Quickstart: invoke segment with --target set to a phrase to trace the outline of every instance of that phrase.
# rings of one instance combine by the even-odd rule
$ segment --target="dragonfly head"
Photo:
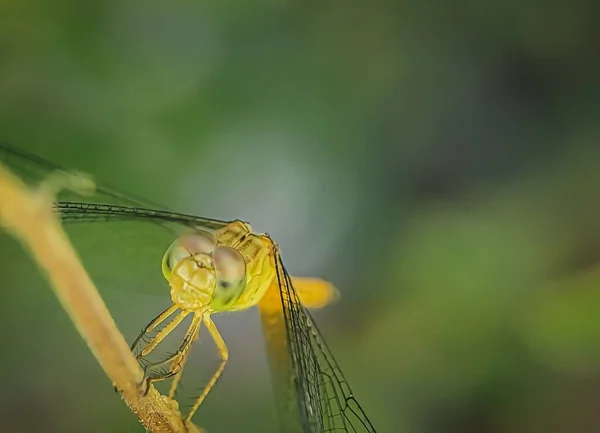
[[[177,262],[171,270],[169,281],[171,289],[171,297],[174,303],[184,310],[194,311],[203,310],[210,304],[216,285],[216,278],[214,266],[210,255],[203,253],[199,253],[184,258]]]
[[[234,248],[222,245],[217,245],[216,239],[211,233],[203,231],[196,231],[181,236],[170,246],[163,258],[162,266],[164,275],[171,287],[171,298],[178,307],[190,311],[203,311],[210,307],[213,310],[223,310],[235,302],[245,287],[246,281],[246,264],[241,254]]]

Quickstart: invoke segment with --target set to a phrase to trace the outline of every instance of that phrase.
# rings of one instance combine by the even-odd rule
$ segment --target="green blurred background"
[[[100,2],[3,0],[0,6],[0,139],[184,212],[225,219],[242,218],[278,240],[291,273],[329,278],[341,289],[341,302],[315,315],[357,397],[381,433],[583,433],[600,431],[600,200],[599,44],[598,7],[594,1],[537,2],[530,0],[430,2],[346,1],[145,2],[134,0]],[[8,432],[142,432],[26,256],[5,240],[0,249],[0,431]],[[230,365],[194,421],[210,432],[277,432],[275,408],[257,311],[215,318],[230,348]],[[169,301],[165,298],[123,293],[107,293],[107,302],[129,341]]]

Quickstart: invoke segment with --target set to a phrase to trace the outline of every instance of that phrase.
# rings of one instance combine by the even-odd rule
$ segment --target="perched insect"
[[[278,245],[266,234],[255,234],[247,223],[237,220],[228,222],[171,212],[143,199],[132,198],[114,189],[101,187],[91,196],[82,196],[70,191],[61,192],[54,205],[93,279],[112,278],[118,273],[120,283],[134,289],[166,292],[168,282],[172,304],[147,325],[131,346],[145,373],[144,382],[140,385],[146,392],[151,383],[173,377],[168,397],[173,398],[191,346],[203,323],[217,347],[221,358],[220,364],[187,414],[187,419],[191,419],[222,373],[228,360],[227,347],[211,317],[215,313],[240,310],[259,305],[284,432],[375,432],[373,425],[357,401],[307,309],[322,307],[336,297],[336,290],[326,282],[316,279],[290,277],[282,262]],[[0,161],[30,182],[38,182],[53,172],[65,170],[60,166],[0,142]],[[148,361],[147,356],[189,315],[192,319],[182,342],[175,352],[156,362]],[[157,265],[162,254],[162,269]]]

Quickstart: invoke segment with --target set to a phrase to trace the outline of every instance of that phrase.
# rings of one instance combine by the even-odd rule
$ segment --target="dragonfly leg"
[[[200,315],[195,315],[183,341],[178,350],[166,359],[153,363],[149,363],[144,366],[144,373],[145,377],[142,383],[146,384],[144,395],[149,391],[151,383],[167,379],[168,378],[177,375],[177,382],[179,378],[188,356],[189,350],[199,331],[202,319]],[[169,364],[167,370],[148,374],[148,370],[158,367],[165,364]],[[168,397],[172,398],[171,393]]]
[[[168,397],[171,399],[173,399],[182,375],[183,370],[188,360],[189,350],[185,351],[184,359],[180,360],[181,367],[179,371],[175,376],[171,384],[171,385]],[[192,343],[197,340],[199,336],[200,322],[199,320],[198,328],[192,336],[189,345],[191,346]]]
[[[211,390],[222,373],[227,362],[229,356],[227,347],[216,326],[209,315],[204,315],[203,321],[215,343],[221,357],[221,362],[217,370],[204,388],[202,393],[191,409],[186,418],[186,422],[190,420]]]
[[[172,332],[190,313],[189,311],[182,311],[176,316],[161,330],[152,338],[148,341],[145,347],[136,355],[136,359],[139,361],[150,353]],[[153,330],[155,326],[146,331],[141,333],[143,335],[148,332]],[[142,337],[138,337],[139,340]]]
[[[172,305],[162,312],[145,327],[138,336],[130,347],[133,352],[138,344],[147,333],[152,331],[174,312],[176,311],[178,307],[174,305]]]

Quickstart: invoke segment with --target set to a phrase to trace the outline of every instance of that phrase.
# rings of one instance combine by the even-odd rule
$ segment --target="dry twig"
[[[141,395],[138,385],[142,379],[143,373],[118,329],[104,303],[82,265],[61,226],[51,209],[52,196],[47,192],[61,185],[44,184],[48,190],[31,190],[16,177],[0,164],[0,223],[22,242],[45,272],[59,300],[100,364],[117,389],[121,390],[122,398],[144,426],[152,433],[179,433],[183,432],[198,433],[202,431],[192,424],[184,425],[176,403],[163,396],[152,386],[147,396]]]

